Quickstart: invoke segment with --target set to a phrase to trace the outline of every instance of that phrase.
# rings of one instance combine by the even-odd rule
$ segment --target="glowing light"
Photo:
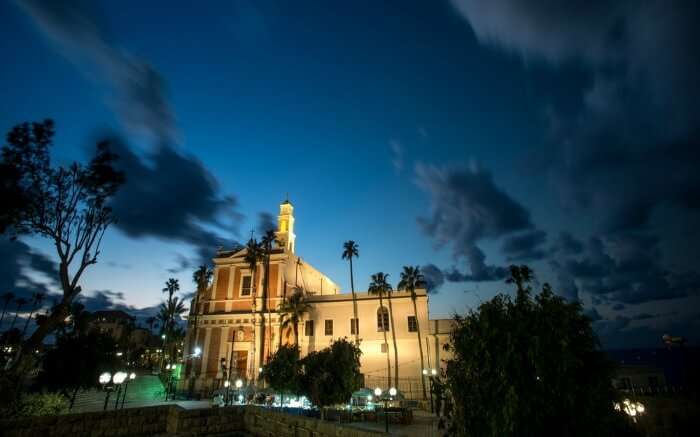
[[[368,395],[367,397],[367,401],[370,402],[373,400],[373,396],[372,395]]]
[[[124,381],[128,376],[126,372],[124,372],[120,371],[115,373],[112,379],[115,384],[120,384],[124,382]]]
[[[423,369],[422,371],[423,375],[427,375],[428,374],[428,370],[427,369]]]
[[[129,375],[129,379],[132,380],[133,380],[137,377],[136,376],[135,372],[131,372]]]
[[[259,373],[260,373],[264,370],[263,369],[262,367],[259,367],[258,371],[259,369]]]
[[[393,387],[392,386],[389,390],[390,397],[391,396],[396,396],[397,392],[397,389]]]
[[[230,386],[230,381],[226,380],[225,382],[224,380],[224,387],[227,388]]]
[[[241,403],[242,403],[244,399],[243,395],[239,395],[238,397],[238,401]]]
[[[243,381],[241,379],[237,379],[235,382],[235,387],[237,388],[241,388],[243,384]]]
[[[431,373],[434,377],[437,373],[437,370],[433,368],[432,370],[431,368]]]
[[[195,347],[194,350],[194,355],[195,357],[199,357],[200,356],[202,351],[200,347]]]
[[[374,392],[375,396],[380,397],[382,393],[382,389],[378,387],[374,389]]]
[[[104,372],[99,376],[99,380],[100,384],[106,384],[110,382],[112,375],[108,372]]]

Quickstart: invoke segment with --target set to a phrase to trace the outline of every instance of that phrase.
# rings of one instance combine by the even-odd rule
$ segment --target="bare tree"
[[[23,344],[6,376],[11,380],[17,376],[22,376],[35,365],[33,351],[39,347],[45,338],[64,322],[70,311],[71,304],[81,291],[79,283],[86,269],[97,262],[101,243],[106,230],[115,220],[108,202],[125,179],[124,174],[111,166],[117,157],[109,151],[107,142],[98,142],[96,153],[87,165],[75,162],[68,166],[51,166],[49,148],[53,144],[54,124],[50,119],[37,123],[24,123],[14,127],[7,135],[7,143],[2,150],[2,168],[11,168],[13,173],[3,176],[3,186],[18,192],[24,202],[9,214],[3,215],[1,230],[12,233],[14,237],[25,234],[43,237],[50,241],[55,248],[59,262],[58,277],[62,292],[60,300],[46,319]]]

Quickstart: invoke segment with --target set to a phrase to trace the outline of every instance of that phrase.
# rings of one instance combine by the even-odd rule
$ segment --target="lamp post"
[[[105,372],[99,375],[99,382],[102,386],[103,390],[106,392],[104,405],[103,410],[106,410],[111,392],[115,388],[109,384],[112,378],[112,376],[109,372]]]
[[[136,378],[136,376],[135,372],[131,372],[126,380],[125,386],[124,388],[124,392],[122,395],[121,409],[123,409],[127,392],[129,382],[130,382]]]
[[[121,384],[127,379],[128,375],[126,372],[125,372],[120,371],[115,373],[112,377],[112,382],[118,387],[117,392],[117,394],[115,404],[115,409],[117,409],[119,401],[119,399],[121,391]]]
[[[225,394],[224,401],[224,405],[227,406],[229,405],[229,396],[230,386],[230,382],[231,381],[227,380],[225,382],[224,380]]]
[[[430,397],[431,413],[434,413],[433,389],[434,378],[437,374],[437,369],[433,368],[429,370],[424,368],[422,372],[424,376],[429,378],[430,388]]]
[[[162,340],[163,340],[162,344],[161,355],[161,359],[160,366],[158,366],[162,369],[164,361],[165,353],[166,338],[166,334],[164,332],[161,336]]]
[[[381,388],[378,387],[374,389],[374,393],[376,398],[383,401],[384,403],[385,427],[385,432],[389,433],[388,405],[389,400],[393,399],[393,398],[397,393],[397,388],[391,387],[388,391],[388,393],[384,393],[383,397],[383,392]]]
[[[235,381],[236,393],[237,397],[239,400],[240,402],[240,390],[243,384],[243,382],[240,378]]]

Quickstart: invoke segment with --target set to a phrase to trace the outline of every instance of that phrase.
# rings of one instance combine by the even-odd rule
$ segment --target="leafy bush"
[[[56,393],[40,393],[36,394],[24,394],[5,411],[2,412],[3,417],[11,418],[15,418],[33,416],[38,416],[62,414],[68,411],[68,402],[64,396]]]
[[[599,349],[598,340],[587,317],[583,315],[580,303],[567,301],[553,293],[546,283],[541,292],[533,297],[531,288],[532,272],[527,266],[512,266],[509,282],[517,286],[516,298],[501,294],[481,304],[477,310],[456,319],[456,326],[451,334],[449,347],[455,356],[447,362],[447,388],[451,394],[453,418],[451,434],[473,436],[525,436],[558,435],[562,436],[621,435],[625,433],[622,417],[612,409],[616,395],[611,383],[614,367]]]

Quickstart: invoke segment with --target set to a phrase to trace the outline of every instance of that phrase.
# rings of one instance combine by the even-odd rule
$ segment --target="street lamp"
[[[432,369],[423,369],[422,372],[424,376],[428,376],[429,381],[430,385],[430,397],[431,413],[435,413],[434,412],[433,391],[434,379],[437,374],[437,370],[434,368],[430,368]]]
[[[201,348],[197,346],[197,347],[194,348],[194,354],[193,354],[196,358],[200,357],[202,350]]]
[[[239,378],[238,380],[237,378],[234,384],[235,384],[237,397],[239,400],[240,403],[241,399],[240,390],[243,385],[243,381]]]
[[[117,391],[117,395],[115,403],[115,409],[117,409],[122,386],[121,385],[128,377],[128,373],[121,371],[115,373],[112,377],[112,382],[118,387]]]
[[[121,409],[123,409],[128,388],[129,382],[133,381],[136,377],[136,376],[135,372],[132,372],[128,375],[128,379],[126,379],[124,388],[124,392],[122,395]]]
[[[113,390],[113,386],[109,385],[112,378],[112,376],[109,372],[105,372],[99,375],[99,382],[102,386],[103,389],[106,393],[104,405],[103,410],[106,410],[111,392]]]
[[[224,386],[226,390],[225,392],[224,405],[228,406],[229,402],[229,393],[230,381],[226,380],[225,382],[224,380]]]
[[[374,389],[374,394],[377,399],[383,401],[384,403],[385,427],[385,432],[389,433],[388,405],[389,400],[391,400],[397,393],[397,388],[391,387],[388,391],[388,396],[384,395],[382,396],[383,392],[381,388],[378,387]]]

